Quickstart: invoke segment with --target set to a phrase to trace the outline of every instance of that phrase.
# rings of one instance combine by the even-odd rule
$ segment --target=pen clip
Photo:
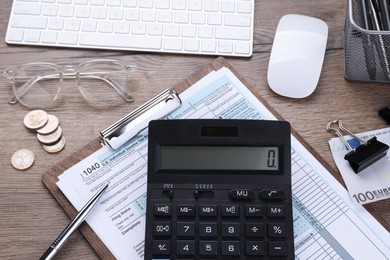
[[[103,145],[107,145],[114,150],[120,147],[129,140],[146,128],[151,120],[161,119],[178,108],[181,104],[181,100],[175,91],[171,89],[167,89],[144,104],[101,132],[101,142]]]

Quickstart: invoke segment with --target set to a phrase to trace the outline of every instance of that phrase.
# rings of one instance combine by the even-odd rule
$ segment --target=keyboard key
[[[52,31],[44,31],[42,36],[41,40],[43,43],[54,44],[57,42],[58,32]]]
[[[28,30],[27,32],[26,30],[25,41],[27,42],[36,43],[40,41],[41,33],[40,31],[34,30]]]
[[[8,30],[7,35],[7,40],[11,42],[21,42],[23,39],[24,34],[24,30],[20,29],[10,29],[12,30]]]
[[[216,51],[216,42],[211,40],[203,40],[201,46],[202,44],[201,50],[204,52],[208,52],[212,53]]]
[[[11,20],[11,27],[16,28],[20,28],[39,29],[45,29],[47,24],[48,19],[45,17],[32,16],[18,15],[13,15],[12,19]]]
[[[251,24],[251,17],[248,15],[241,15],[233,14],[229,14],[224,16],[224,24],[228,26],[236,26],[249,27]]]
[[[194,52],[198,52],[199,50],[199,40],[195,39],[188,39],[184,41],[184,50],[187,51]]]
[[[52,30],[62,30],[64,26],[65,21],[64,19],[56,18],[51,18],[49,21],[48,28]]]
[[[222,1],[220,7],[221,12],[225,12],[232,13],[235,11],[235,2],[231,1]]]
[[[251,52],[251,45],[247,42],[236,42],[236,45],[235,50],[237,54],[245,54],[243,55],[248,54],[248,56]]]
[[[218,27],[216,28],[215,29],[215,37],[218,39],[222,39],[241,40],[249,40],[251,36],[250,30],[249,29],[241,28],[234,28],[222,27]]]
[[[42,14],[45,16],[56,16],[58,12],[58,5],[50,4],[49,5],[45,5],[43,9]]]
[[[67,32],[64,32],[60,33],[58,42],[62,44],[69,45],[76,45],[78,43],[79,35],[78,33]]]
[[[166,38],[164,42],[164,49],[167,50],[178,51],[182,50],[182,40],[178,38]]]
[[[32,15],[38,15],[40,14],[42,9],[42,5],[38,3],[26,3],[16,2],[14,8],[14,12],[15,14]]]

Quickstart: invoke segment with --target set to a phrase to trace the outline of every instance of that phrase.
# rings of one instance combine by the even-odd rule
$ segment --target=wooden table
[[[4,77],[0,77],[0,138],[1,142],[0,161],[0,259],[37,259],[68,223],[70,219],[42,183],[41,174],[99,135],[100,131],[139,106],[166,88],[174,86],[213,60],[216,57],[96,50],[14,46],[8,45],[2,40],[0,44],[0,68],[29,62],[46,61],[57,63],[76,63],[95,58],[113,58],[135,62],[138,66],[137,72],[133,75],[136,82],[133,87],[135,101],[131,104],[108,110],[96,110],[81,99],[74,81],[67,81],[62,92],[62,104],[47,111],[59,118],[66,140],[66,148],[58,154],[50,154],[44,151],[38,142],[35,134],[24,127],[23,118],[29,110],[18,104],[12,105],[8,104],[8,99],[11,94],[11,87]],[[297,131],[332,167],[336,169],[327,142],[333,136],[325,131],[325,125],[332,120],[341,119],[348,128],[355,132],[361,132],[389,126],[377,114],[378,110],[390,103],[390,86],[385,84],[364,84],[347,82],[344,78],[344,55],[343,44],[346,1],[334,0],[315,1],[299,0],[256,0],[255,9],[254,52],[252,58],[226,58],[237,70]],[[315,92],[308,98],[297,100],[281,97],[272,92],[267,84],[266,75],[275,29],[280,18],[287,13],[295,13],[313,16],[324,20],[329,25],[329,36],[323,70],[319,84]],[[98,259],[96,254],[79,232],[75,232],[56,259]],[[35,162],[32,168],[25,171],[18,171],[11,166],[11,156],[19,148],[30,148],[35,154]],[[368,205],[369,210],[390,230],[390,199]],[[0,38],[4,39],[12,0],[5,0],[0,6]],[[338,179],[342,181],[339,175],[335,174]]]

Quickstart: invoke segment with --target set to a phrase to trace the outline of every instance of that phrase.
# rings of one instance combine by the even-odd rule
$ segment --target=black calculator
[[[277,259],[294,259],[293,223],[291,185],[291,134],[289,122],[282,121],[207,119],[185,119],[181,120],[152,120],[149,125],[148,150],[147,201],[145,245],[145,260],[216,259],[238,259],[242,260]]]

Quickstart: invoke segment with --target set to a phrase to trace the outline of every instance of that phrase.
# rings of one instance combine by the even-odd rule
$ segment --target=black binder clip
[[[349,151],[345,156],[344,159],[348,161],[355,173],[358,173],[382,158],[386,156],[389,146],[379,141],[374,137],[366,141],[363,140],[351,132],[347,129],[343,127],[341,120],[336,120],[327,124],[326,129],[335,133],[343,142],[346,146]],[[351,136],[361,144],[354,149],[351,146],[338,129],[332,126],[333,124],[337,124],[339,129],[344,132]]]

